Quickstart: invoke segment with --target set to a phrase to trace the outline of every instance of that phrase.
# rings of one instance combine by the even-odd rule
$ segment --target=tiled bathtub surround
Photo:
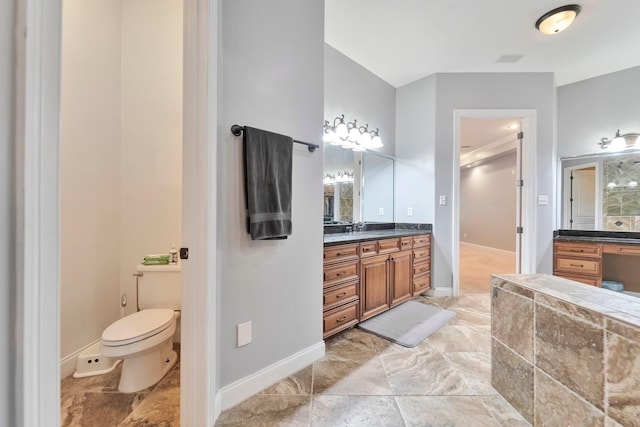
[[[492,279],[492,386],[533,425],[626,426],[640,426],[640,299],[548,275],[494,275]]]
[[[638,184],[640,180],[640,155],[632,154],[603,161],[604,196],[603,201],[603,225],[606,230],[631,231],[640,231],[640,188]]]

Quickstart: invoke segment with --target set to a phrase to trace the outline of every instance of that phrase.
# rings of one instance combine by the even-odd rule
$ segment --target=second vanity
[[[616,232],[565,230],[557,230],[554,235],[553,274],[562,277],[590,285],[601,287],[603,280],[619,281],[623,283],[626,291],[640,294],[640,280],[637,275],[637,266],[640,261],[640,233],[634,232]]]
[[[323,339],[355,325],[359,322],[381,313],[430,289],[431,285],[431,225],[407,225],[397,224],[390,228],[353,232],[344,232],[324,234],[323,286]]]

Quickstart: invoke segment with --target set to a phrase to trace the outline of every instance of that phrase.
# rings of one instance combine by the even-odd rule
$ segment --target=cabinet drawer
[[[414,277],[413,284],[413,293],[414,295],[422,293],[430,289],[430,274],[425,274],[425,275]]]
[[[387,239],[378,241],[378,253],[383,254],[395,252],[400,251],[400,241],[399,237],[394,239]]]
[[[412,248],[412,242],[414,240],[410,237],[405,237],[400,239],[400,244],[401,250],[404,250]]]
[[[592,276],[590,277],[588,276],[572,275],[559,272],[554,272],[554,275],[589,285],[599,287],[601,287],[601,279]]]
[[[605,244],[603,247],[603,253],[626,255],[634,255],[636,256],[640,255],[640,245],[626,245]]]
[[[414,263],[413,266],[413,275],[415,276],[419,275],[424,274],[430,271],[430,259],[426,262]]]
[[[422,236],[417,236],[413,237],[413,246],[414,248],[418,247],[427,246],[430,244],[430,235],[420,235]]]
[[[594,243],[587,243],[565,242],[554,242],[554,252],[559,255],[567,255],[585,257],[590,257],[594,258],[601,257],[601,245]]]
[[[600,275],[601,271],[601,260],[572,258],[556,256],[554,270],[562,272],[583,274]]]
[[[347,263],[340,264],[324,267],[324,286],[327,287],[344,281],[353,280],[358,278],[358,263],[351,262]]]
[[[427,260],[430,256],[430,248],[428,247],[421,247],[423,248],[418,248],[413,250],[413,257],[414,263],[422,262]]]
[[[367,242],[364,242],[360,243],[359,248],[359,252],[361,257],[363,257],[377,255],[378,242],[376,241],[371,241]]]
[[[347,261],[350,260],[358,260],[358,244],[349,244],[347,245],[328,246],[324,247],[324,265],[328,264]]]
[[[327,337],[352,326],[358,323],[358,305],[357,301],[336,308],[326,312],[323,317],[323,338],[327,338]]]
[[[325,290],[323,294],[323,306],[324,310],[327,310],[347,302],[351,302],[357,300],[357,290],[359,283],[357,280],[352,282]]]

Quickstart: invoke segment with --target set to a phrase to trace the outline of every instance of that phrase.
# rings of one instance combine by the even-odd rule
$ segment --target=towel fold
[[[243,136],[245,184],[245,196],[247,212],[247,230],[253,240],[285,239],[292,233],[291,212],[292,188],[292,164],[293,142],[291,137],[245,126]]]
[[[169,264],[170,259],[169,254],[149,254],[144,257],[143,260],[142,264],[145,265],[162,265]]]

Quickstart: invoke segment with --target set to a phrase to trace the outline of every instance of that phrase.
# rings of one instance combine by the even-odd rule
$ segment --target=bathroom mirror
[[[371,152],[356,152],[332,145],[324,145],[324,168],[323,172],[324,192],[323,216],[325,225],[331,225],[358,222],[393,222],[394,202],[394,159]]]
[[[640,231],[640,150],[626,150],[621,152],[587,155],[560,159],[560,168],[561,178],[560,228],[580,230],[619,231]]]

